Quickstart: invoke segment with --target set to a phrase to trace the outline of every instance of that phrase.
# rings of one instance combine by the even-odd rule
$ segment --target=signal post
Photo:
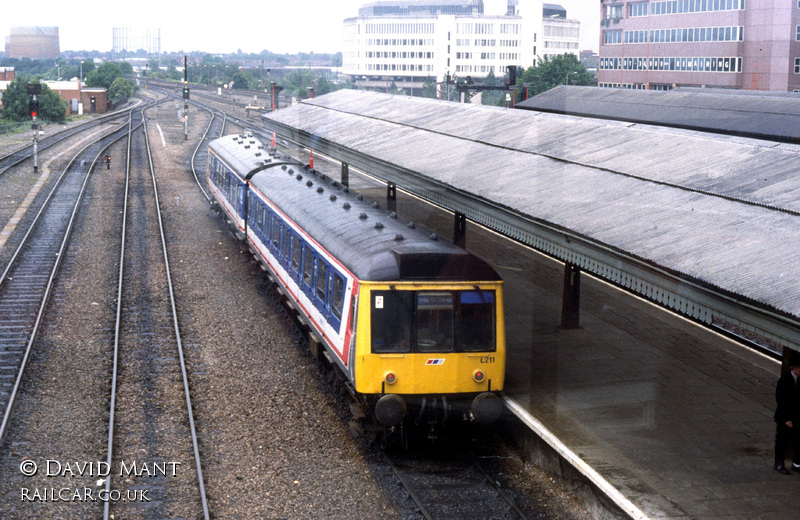
[[[41,84],[27,84],[27,93],[33,97],[29,103],[29,112],[32,118],[33,144],[34,173],[38,173],[38,129],[37,118],[39,110],[39,102],[38,97],[41,93]]]
[[[188,140],[188,112],[189,91],[187,69],[187,55],[184,58],[184,84],[183,88],[184,110],[183,114],[184,130],[184,134],[185,140]]]

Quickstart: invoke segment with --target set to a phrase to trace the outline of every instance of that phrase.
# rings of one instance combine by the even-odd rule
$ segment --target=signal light
[[[33,118],[37,117],[39,110],[39,101],[37,100],[31,100],[29,106],[29,111],[31,115],[32,119]]]

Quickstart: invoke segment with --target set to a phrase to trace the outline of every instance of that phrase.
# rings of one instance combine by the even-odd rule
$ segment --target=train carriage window
[[[283,242],[283,251],[282,255],[287,261],[291,256],[291,248],[294,237],[291,232],[287,228],[285,232],[285,236]]]
[[[280,222],[277,216],[273,215],[272,220],[272,240],[273,248],[280,252],[281,244],[281,238],[282,230]]]
[[[316,263],[316,271],[315,275],[316,285],[316,293],[319,300],[325,301],[326,294],[327,276],[327,266],[321,259],[317,259]]]
[[[495,294],[491,291],[464,291],[459,295],[457,336],[459,340],[459,350],[468,352],[479,351],[495,351]]]
[[[299,238],[293,236],[293,242],[294,240],[293,249],[292,264],[292,268],[295,273],[298,273],[300,264],[301,254],[303,246]]]
[[[306,286],[310,287],[312,283],[313,265],[313,257],[310,247],[305,247],[304,269],[303,280]]]
[[[406,353],[411,351],[411,326],[413,318],[413,293],[409,291],[371,291],[371,321],[372,353]]]
[[[448,352],[454,349],[454,300],[452,292],[427,292],[419,291],[416,296],[416,344],[418,352]]]
[[[331,298],[331,308],[333,315],[341,321],[344,302],[344,282],[342,278],[333,272],[331,275],[332,279]]]

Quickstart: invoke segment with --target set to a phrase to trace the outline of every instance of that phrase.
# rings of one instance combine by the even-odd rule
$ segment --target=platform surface
[[[509,250],[506,262],[497,262],[505,281],[509,357],[505,394],[526,410],[650,519],[699,520],[800,519],[800,472],[786,477],[773,469],[775,385],[780,374],[779,362],[642,300],[587,276],[582,276],[580,329],[560,329],[560,265],[531,253],[525,255]]]

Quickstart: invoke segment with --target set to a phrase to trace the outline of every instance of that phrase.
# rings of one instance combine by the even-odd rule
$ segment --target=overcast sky
[[[207,3],[169,0],[138,0],[134,2],[102,2],[78,4],[61,0],[37,0],[30,5],[25,2],[7,2],[0,17],[0,32],[3,36],[3,46],[12,26],[58,26],[61,50],[87,50],[110,51],[112,46],[112,27],[161,28],[162,51],[173,52],[198,50],[213,53],[234,52],[238,50],[257,53],[265,49],[277,53],[315,52],[320,53],[334,53],[342,50],[342,22],[345,18],[357,16],[358,8],[368,0],[245,0]],[[600,10],[598,0],[549,0],[565,7],[569,18],[581,20],[581,48],[598,49],[599,19]],[[223,12],[214,12],[202,6],[220,7]],[[527,0],[520,0],[522,12]]]

